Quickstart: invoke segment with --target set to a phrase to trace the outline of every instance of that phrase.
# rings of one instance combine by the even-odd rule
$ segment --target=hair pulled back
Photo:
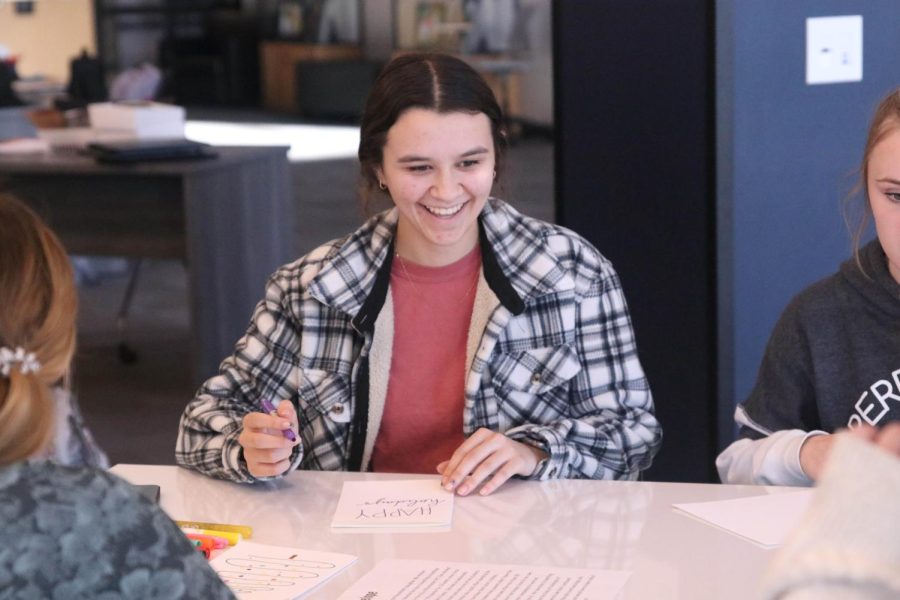
[[[54,408],[51,388],[66,376],[74,352],[77,299],[70,262],[59,240],[36,214],[12,196],[0,193],[0,346],[12,350],[19,348],[34,354],[40,366],[35,372],[23,373],[19,365],[13,364],[6,376],[0,374],[0,465],[9,464],[33,455],[44,447],[52,434],[54,426]]]

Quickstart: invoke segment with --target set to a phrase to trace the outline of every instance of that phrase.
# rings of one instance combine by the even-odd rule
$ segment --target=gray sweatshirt
[[[776,325],[766,349],[755,386],[747,400],[737,407],[734,417],[740,426],[739,438],[716,459],[720,476],[725,483],[749,483],[803,485],[811,483],[799,466],[799,448],[811,433],[830,433],[839,428],[866,423],[876,426],[900,418],[900,286],[889,273],[884,252],[876,238],[860,251],[861,270],[854,259],[844,262],[837,273],[810,286],[791,301]]]

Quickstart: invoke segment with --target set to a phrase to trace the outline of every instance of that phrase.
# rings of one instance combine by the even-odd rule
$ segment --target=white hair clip
[[[25,349],[21,347],[17,347],[14,351],[6,347],[0,347],[0,372],[4,377],[8,377],[14,365],[18,365],[18,369],[22,374],[35,373],[39,371],[41,366],[34,353],[26,353]]]

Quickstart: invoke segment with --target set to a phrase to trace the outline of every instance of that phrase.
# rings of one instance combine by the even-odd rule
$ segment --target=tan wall
[[[69,61],[86,47],[91,54],[95,53],[95,42],[93,8],[91,0],[36,0],[32,14],[16,15],[13,3],[0,0],[0,44],[8,47],[11,53],[18,56],[17,71],[22,77],[42,74],[64,83],[68,81]]]

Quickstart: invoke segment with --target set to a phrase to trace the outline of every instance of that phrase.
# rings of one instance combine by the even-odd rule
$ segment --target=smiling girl
[[[439,54],[413,54],[393,59],[376,81],[363,115],[359,152],[364,194],[385,196],[395,205],[346,237],[329,243],[276,272],[244,338],[184,411],[175,455],[180,464],[216,476],[244,482],[284,474],[293,468],[442,474],[442,485],[460,494],[492,492],[510,478],[634,478],[649,465],[662,439],[618,278],[609,262],[581,237],[563,228],[523,216],[490,193],[504,162],[505,142],[500,109],[489,87],[465,61]],[[273,414],[258,411],[263,399],[279,403]],[[289,430],[300,432],[293,442]]]
[[[839,428],[864,424],[878,427],[900,418],[900,89],[892,91],[879,105],[870,125],[861,168],[861,182],[866,202],[864,217],[854,236],[855,257],[843,263],[837,273],[810,286],[790,302],[776,325],[768,344],[754,389],[734,413],[741,437],[718,456],[717,465],[722,482],[788,485],[808,485],[817,479],[834,438],[831,434]],[[857,240],[865,227],[868,215],[873,216],[877,237],[859,249]]]

